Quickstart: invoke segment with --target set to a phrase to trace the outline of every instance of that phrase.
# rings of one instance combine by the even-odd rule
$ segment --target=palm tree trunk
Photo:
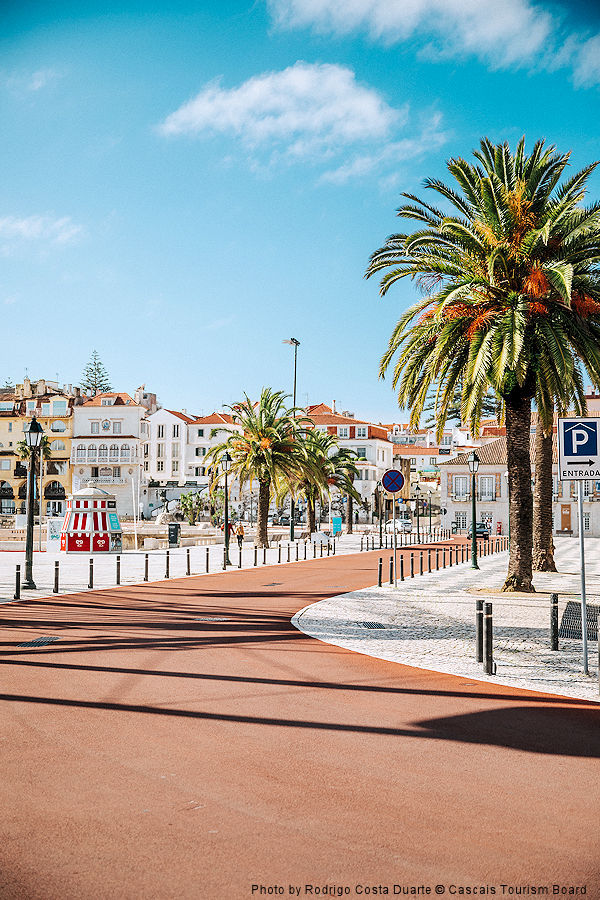
[[[553,438],[552,429],[546,436],[538,418],[534,448],[535,480],[533,507],[533,569],[537,571],[557,571],[553,555],[554,549],[552,530],[552,494],[553,490],[552,477]]]
[[[257,521],[257,536],[256,543],[258,547],[268,547],[268,532],[267,525],[270,502],[270,481],[259,481],[259,491]]]
[[[530,439],[531,411],[531,396],[516,388],[506,398],[506,421],[507,459],[509,490],[509,513],[511,540],[508,572],[502,591],[534,592],[532,580],[533,504],[531,481]]]
[[[307,508],[307,528],[309,535],[313,534],[316,530],[315,505],[315,493],[313,488],[309,487],[306,492]]]
[[[352,496],[348,494],[347,496],[346,515],[346,530],[347,534],[353,534],[353,517],[354,513],[353,508],[353,500]]]

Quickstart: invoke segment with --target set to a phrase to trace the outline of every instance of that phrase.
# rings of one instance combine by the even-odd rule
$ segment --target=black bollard
[[[88,587],[89,589],[93,589],[94,568],[93,567],[93,558],[90,558],[89,563],[89,580]]]
[[[16,565],[15,584],[15,588],[14,599],[19,601],[21,594],[21,569],[20,565]]]
[[[393,557],[390,557],[389,562],[389,584],[393,584],[394,580],[393,575],[393,567],[394,569]]]
[[[483,661],[483,600],[477,599],[476,602],[476,658],[477,662],[482,663]]]
[[[278,563],[281,563],[281,543],[279,543],[278,546]]]
[[[288,541],[287,548],[287,561],[289,564],[290,560],[290,544]]]
[[[327,548],[327,555],[329,558],[330,554],[330,542],[328,539]]]
[[[381,557],[380,556],[378,563],[378,587],[382,587],[382,577],[383,561]]]
[[[414,554],[415,553],[411,552],[410,557],[410,577],[414,579]]]
[[[297,540],[295,543],[295,560],[298,561],[299,559],[299,546]]]
[[[363,544],[364,538],[365,537],[361,536],[361,540],[360,549],[361,553],[363,550]]]
[[[439,571],[439,548],[436,548],[435,553],[435,561],[436,571]]]
[[[402,555],[401,554],[399,562],[400,576],[400,581],[404,581],[404,559]]]
[[[238,568],[242,569],[242,544],[240,543],[238,547]]]
[[[419,551],[419,575],[422,576],[423,574],[423,551]]]
[[[493,622],[492,603],[486,602],[484,608],[484,670],[487,675],[494,675],[496,672],[496,667],[493,661]]]
[[[266,565],[267,559],[267,548],[265,545],[263,548],[263,565]]]
[[[116,559],[116,584],[120,586],[121,580],[121,563],[120,556],[121,555],[117,554]]]
[[[209,548],[207,545],[206,550],[206,573],[210,572],[209,571]]]
[[[167,580],[170,576],[170,552],[168,549],[166,552],[165,577]]]
[[[54,574],[54,585],[53,592],[58,594],[59,590],[59,565],[60,565],[59,561],[55,561]]]
[[[313,559],[316,558],[316,541],[313,541]]]
[[[453,563],[453,549],[451,546],[449,549],[449,567],[452,567]]]
[[[304,544],[304,560],[308,559],[307,558],[307,542],[305,539]]]
[[[255,544],[254,551],[254,566],[257,566],[257,551],[258,549],[256,545]]]
[[[322,559],[323,555],[323,543],[321,540],[320,545],[320,556]]]
[[[428,567],[428,573],[431,573],[432,569],[431,558],[431,549],[428,549],[427,553]]]
[[[332,555],[335,555],[336,553],[336,547],[335,538],[333,542]]]
[[[186,573],[189,577],[191,574],[191,567],[190,552],[190,548],[186,548]]]
[[[446,567],[446,548],[442,548],[442,561],[443,565],[442,566],[444,570]]]
[[[145,554],[144,573],[144,581],[148,583],[149,577],[149,554],[147,553]]]
[[[552,593],[550,597],[551,607],[550,627],[551,633],[551,651],[559,651],[558,634],[559,629],[558,618],[558,593]]]
[[[458,565],[459,563],[459,548],[460,547],[456,546],[455,551],[455,564]]]

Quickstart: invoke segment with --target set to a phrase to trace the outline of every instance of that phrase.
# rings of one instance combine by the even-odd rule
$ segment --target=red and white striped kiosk
[[[89,487],[74,493],[67,501],[67,509],[61,531],[60,551],[71,552],[122,552],[122,529],[117,513],[115,496],[100,489]]]

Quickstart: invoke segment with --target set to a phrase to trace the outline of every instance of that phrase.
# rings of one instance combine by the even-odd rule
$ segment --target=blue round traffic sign
[[[405,483],[404,475],[399,470],[390,469],[385,472],[381,480],[382,485],[388,493],[396,493],[401,491]]]

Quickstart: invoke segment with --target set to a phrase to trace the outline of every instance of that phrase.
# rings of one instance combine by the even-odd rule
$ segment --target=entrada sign
[[[600,479],[600,472],[599,433],[600,420],[595,418],[569,418],[558,418],[559,479],[564,480],[577,480]]]

